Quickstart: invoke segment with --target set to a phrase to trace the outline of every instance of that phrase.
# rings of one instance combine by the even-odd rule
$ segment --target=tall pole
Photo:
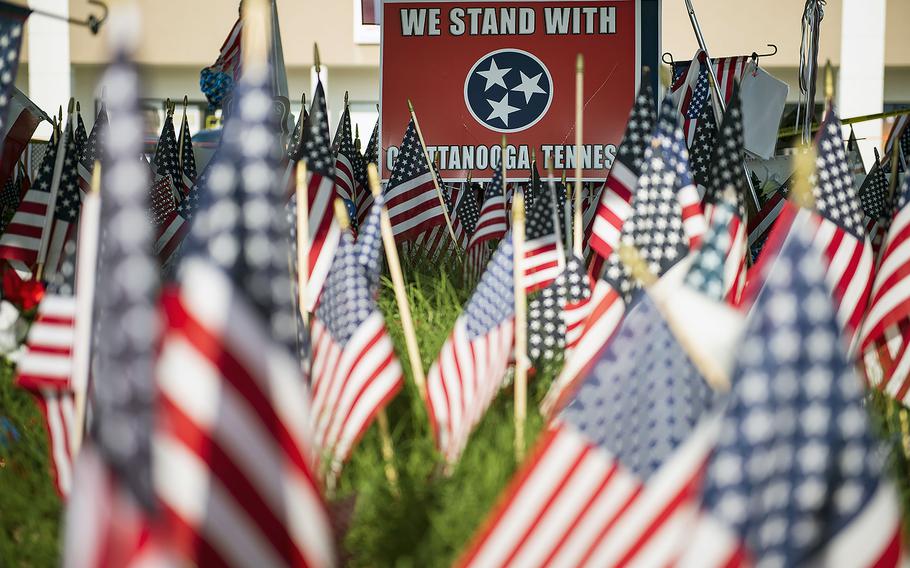
[[[697,17],[694,7],[691,0],[685,0],[689,17],[691,23],[700,49],[705,55],[710,81],[716,93],[719,106],[722,112],[726,112],[726,105],[724,95],[721,93],[719,84]],[[754,208],[753,217],[760,209],[760,203],[758,195],[754,187],[747,167],[743,159],[742,167],[748,184],[751,202]]]

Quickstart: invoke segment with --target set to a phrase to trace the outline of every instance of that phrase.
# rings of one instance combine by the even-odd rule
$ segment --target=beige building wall
[[[328,99],[333,122],[341,108],[345,90],[350,92],[352,102],[371,103],[378,100],[380,46],[355,42],[355,0],[278,0],[285,60],[295,113],[303,90],[309,93],[314,41],[319,44],[322,61],[328,68]],[[237,16],[237,0],[137,0],[143,12],[143,42],[137,58],[143,69],[149,99],[181,99],[185,94],[198,103],[204,99],[198,85],[199,70],[212,63]],[[765,68],[791,85],[790,101],[798,100],[797,76],[803,3],[799,0],[694,0],[710,52],[715,56],[733,55],[767,51],[766,43],[777,44],[778,54],[761,62]],[[910,103],[910,36],[905,30],[910,18],[910,0],[890,0],[887,5],[885,103]],[[73,27],[70,33],[73,95],[85,104],[95,96],[95,86],[106,58],[104,29],[97,37],[84,28]],[[663,0],[663,49],[677,58],[690,58],[697,47],[682,0]],[[820,62],[830,59],[836,67],[840,56],[841,2],[829,2],[822,26]],[[86,17],[91,7],[83,0],[70,0],[71,17]],[[27,88],[27,73],[19,72],[18,85]],[[23,69],[27,69],[28,49],[23,52]]]

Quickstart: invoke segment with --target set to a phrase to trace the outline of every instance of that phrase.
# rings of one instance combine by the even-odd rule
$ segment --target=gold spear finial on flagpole
[[[349,93],[346,89],[344,96],[344,108],[347,110],[349,107]]]
[[[314,65],[317,75],[321,72],[321,62],[318,44],[314,43]]]
[[[72,96],[69,100],[68,107],[68,111],[67,109],[68,114],[72,114],[74,112],[75,106],[75,100]]]
[[[829,105],[833,100],[835,92],[834,77],[834,71],[830,59],[826,61],[825,70],[825,95],[826,101]]]

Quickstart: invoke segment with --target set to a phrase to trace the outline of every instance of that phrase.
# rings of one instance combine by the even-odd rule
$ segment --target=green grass
[[[419,399],[410,371],[391,282],[384,278],[379,303],[384,313],[406,376],[406,387],[389,405],[388,412],[395,455],[394,464],[399,476],[398,492],[392,490],[384,472],[379,435],[375,426],[369,429],[346,466],[330,503],[336,518],[343,559],[350,566],[447,566],[456,559],[486,516],[515,471],[512,389],[506,385],[472,436],[461,460],[450,476],[443,475],[428,424],[424,403]],[[0,365],[0,559],[16,558],[16,566],[52,566],[57,563],[60,505],[48,474],[46,439],[40,412],[29,394],[11,385],[13,371],[7,363]],[[453,326],[470,292],[460,281],[458,265],[440,269],[438,263],[417,259],[406,263],[407,291],[414,318],[424,370],[428,370]],[[899,484],[904,511],[910,511],[910,460],[903,444],[900,406],[875,392],[869,396],[868,407],[889,455],[889,469]],[[548,367],[530,379],[528,437],[530,446],[544,424],[536,408],[556,370]],[[10,421],[19,438],[8,433],[2,418]]]
[[[61,505],[50,477],[46,434],[43,418],[31,394],[13,385],[14,371],[10,364],[4,362],[0,364],[0,566],[43,567],[58,565],[58,535],[60,523]],[[4,564],[4,560],[15,559],[15,563]]]

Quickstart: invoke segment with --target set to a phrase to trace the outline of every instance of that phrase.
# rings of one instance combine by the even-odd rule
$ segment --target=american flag
[[[437,225],[445,225],[443,207],[439,200],[434,183],[434,174],[428,164],[413,121],[411,119],[406,131],[386,189],[387,202],[393,231],[398,242],[413,240],[422,233],[432,230]]]
[[[710,168],[710,174],[704,197],[706,216],[713,221],[714,212],[719,203],[725,200],[732,200],[736,205],[735,214],[726,224],[730,232],[729,247],[724,256],[725,289],[727,300],[734,305],[739,303],[746,283],[747,257],[747,239],[746,234],[744,197],[749,188],[742,165],[744,153],[744,133],[742,112],[738,86],[736,86],[723,117],[721,127],[713,153]]]
[[[491,181],[486,186],[482,205],[480,211],[480,216],[476,224],[468,246],[469,249],[473,248],[489,241],[503,238],[507,230],[506,201],[501,168],[494,168]]]
[[[7,122],[16,115],[7,111],[13,96],[14,83],[17,75],[24,24],[30,13],[30,9],[7,2],[3,2],[0,6],[0,131],[9,131],[10,126]],[[18,148],[20,154],[22,148]]]
[[[60,270],[48,284],[46,292],[38,307],[37,316],[29,331],[25,352],[17,367],[17,385],[33,393],[45,419],[52,473],[56,489],[62,497],[68,497],[72,487],[72,440],[76,423],[74,400],[71,380],[73,370],[72,351],[74,346],[76,305],[74,295],[75,269],[74,264],[75,242],[70,242],[67,248],[68,255]]]
[[[508,487],[487,522],[458,564],[462,566],[670,566],[687,532],[704,466],[716,434],[715,395],[647,294],[629,314],[611,346],[602,355],[572,401],[538,442],[538,446]]]
[[[678,191],[680,172],[685,161],[686,148],[679,127],[671,120],[661,120],[655,132],[655,136],[646,151],[629,216],[623,224],[619,242],[635,248],[646,265],[655,276],[661,276],[689,253],[690,248],[695,248],[694,240],[687,234],[683,208]],[[545,414],[552,415],[566,403],[599,354],[610,342],[621,322],[627,308],[638,294],[640,288],[616,250],[606,259],[603,274],[593,287],[588,316],[574,352],[551,387],[542,404]]]
[[[183,168],[183,174],[192,180],[196,180],[196,156],[193,152],[193,137],[190,133],[190,124],[186,118],[186,113],[183,113],[183,120],[180,125],[180,164]]]
[[[77,111],[76,116],[75,142],[78,154],[80,157],[80,161],[83,153],[88,136],[88,134],[82,117],[79,103],[76,103],[76,107]]]
[[[487,183],[483,193],[483,199],[481,204],[480,215],[469,240],[466,251],[465,264],[465,284],[471,286],[478,280],[491,256],[491,247],[497,239],[501,239],[507,231],[509,218],[506,207],[506,198],[503,187],[501,168],[496,168],[493,173],[491,181]]]
[[[604,259],[608,258],[619,244],[620,234],[625,220],[632,211],[631,202],[640,176],[646,149],[657,121],[657,116],[648,74],[642,76],[640,89],[630,114],[625,133],[602,191],[590,240],[590,245],[598,255],[594,260],[592,273],[595,278],[600,275]]]
[[[514,284],[513,249],[510,235],[506,235],[501,241],[486,270],[427,375],[427,402],[429,417],[436,444],[449,464],[454,464],[461,454],[474,427],[480,420],[500,388],[512,354],[514,327]]]
[[[37,263],[42,233],[46,223],[51,195],[50,190],[59,145],[52,138],[48,143],[34,182],[22,199],[11,221],[0,238],[0,257],[6,260],[14,268],[21,278],[30,278],[32,267]]]
[[[155,413],[154,357],[158,343],[157,323],[158,269],[151,255],[151,226],[143,220],[147,207],[149,172],[139,159],[143,149],[142,122],[138,99],[140,93],[137,72],[120,51],[101,79],[107,87],[111,132],[119,133],[96,149],[105,166],[102,172],[101,231],[105,237],[98,253],[98,277],[94,300],[95,341],[93,347],[91,427],[76,464],[75,485],[67,513],[64,555],[64,566],[124,566],[152,562],[151,518],[155,510],[152,471],[152,435]],[[122,19],[111,18],[112,37],[123,41]]]
[[[894,216],[884,242],[884,246],[863,327],[860,352],[865,354],[871,350],[879,355],[882,377],[870,376],[872,384],[910,407],[910,356],[907,339],[910,334],[906,329],[910,319],[910,298],[906,277],[908,273],[907,252],[910,242],[907,228],[910,224],[910,209],[906,206],[910,198],[910,178],[906,178],[903,183]],[[876,175],[877,163],[867,179]]]
[[[63,250],[66,243],[76,238],[76,228],[82,202],[82,194],[79,187],[78,174],[78,164],[79,158],[72,126],[72,115],[64,136],[64,158],[55,201],[54,218],[47,239],[46,255],[44,259],[44,274],[49,277],[55,274],[63,257]]]
[[[378,164],[380,152],[379,145],[379,120],[377,120],[370,138],[364,152],[362,161],[364,168],[368,163]],[[359,225],[364,223],[368,214],[372,210],[373,197],[367,183],[362,183],[364,190],[359,193],[355,204],[358,212],[357,221]]]
[[[718,135],[718,126],[712,102],[704,105],[690,150],[690,163],[694,179],[702,195],[706,193],[711,178],[710,173],[712,155],[714,154]]]
[[[308,116],[308,113],[305,105],[306,99],[304,94],[302,105],[301,112],[287,145],[286,152],[286,156],[289,161],[296,161],[300,159],[302,148],[301,144],[303,136],[303,126]]]
[[[848,163],[851,167],[854,175],[854,187],[860,187],[864,182],[867,173],[862,156],[859,149],[857,140],[852,125],[850,127],[850,135],[848,139],[847,148]]]
[[[555,189],[550,183],[544,188],[535,164],[532,168],[532,175],[529,194],[535,195],[535,199],[531,202],[526,201],[526,232],[524,269],[524,281],[527,291],[531,293],[549,286],[562,271],[565,265],[565,252],[562,247],[559,214],[556,207]]]
[[[4,212],[8,210],[13,210],[17,208],[20,202],[21,194],[20,188],[24,180],[20,175],[12,174],[7,180],[0,192],[0,207]]]
[[[360,185],[365,181],[366,167],[360,164],[363,158],[356,150],[353,143],[349,108],[346,107],[335,135],[335,184],[336,194],[354,207],[356,195],[365,189]],[[362,171],[362,177],[357,176]],[[352,219],[356,222],[356,215]]]
[[[678,113],[684,118],[683,127],[687,143],[691,147],[693,143],[702,111],[713,96],[714,90],[711,86],[707,63],[707,58],[704,52],[698,51],[691,62],[679,62],[674,70],[675,80],[669,91],[677,102]],[[725,104],[729,102],[733,94],[734,87],[743,77],[748,60],[747,56],[713,59],[711,64],[714,69],[720,91],[724,98]]]
[[[169,176],[164,176],[153,183],[149,191],[149,216],[152,223],[160,232],[165,225],[169,223],[172,218],[176,213],[177,208],[171,188]]]
[[[325,288],[326,292],[314,315],[312,326],[312,349],[311,381],[313,394],[312,413],[317,446],[324,457],[327,476],[334,477],[339,474],[343,463],[377,414],[403,386],[403,374],[383,317],[375,302],[381,265],[380,209],[384,203],[381,197],[375,203],[356,245],[349,230],[343,233]]]
[[[874,272],[874,261],[872,247],[865,235],[861,206],[852,183],[852,175],[846,160],[845,147],[841,137],[842,125],[832,109],[826,118],[816,140],[818,150],[816,179],[813,188],[819,224],[815,242],[824,250],[828,263],[828,279],[837,301],[838,315],[851,343],[858,333],[872,287]]]
[[[183,174],[180,164],[180,153],[174,127],[172,115],[168,114],[165,120],[156,148],[156,152],[152,160],[154,171],[158,176],[169,177],[173,185],[175,198],[182,199],[186,190],[191,186],[183,183]]]
[[[749,251],[754,264],[757,260],[778,218],[786,205],[790,187],[793,181],[792,176],[782,184],[762,205],[756,217],[750,218],[747,226]]]
[[[884,238],[888,231],[892,215],[890,204],[891,200],[889,194],[889,184],[880,163],[876,162],[869,173],[865,178],[859,190],[859,196],[864,215],[864,222],[866,233],[872,244],[876,259]]]
[[[102,138],[105,134],[107,129],[107,112],[104,106],[102,106],[96,118],[89,136],[83,148],[78,166],[79,183],[82,193],[90,192],[95,160],[100,160],[101,152]]]
[[[568,358],[579,338],[582,325],[587,317],[590,298],[590,285],[583,259],[573,256],[568,259],[565,267],[555,281],[530,300],[528,311],[528,349],[530,358],[536,362],[551,361],[564,352]]]
[[[462,250],[467,250],[467,246],[474,231],[480,216],[480,212],[476,193],[473,182],[463,182],[460,188],[454,196],[454,202],[452,212],[452,221],[458,247]]]
[[[307,266],[307,272],[304,309],[309,312],[313,310],[319,298],[337,247],[340,236],[339,228],[333,217],[333,204],[335,196],[335,159],[332,153],[325,94],[320,81],[314,94],[311,108],[304,124],[301,158],[307,165],[307,199],[309,243]]]
[[[714,205],[709,230],[699,248],[694,254],[692,264],[685,278],[685,283],[692,288],[717,301],[721,301],[728,297],[728,281],[726,267],[727,257],[733,240],[731,232],[731,226],[734,220],[738,218],[735,207],[731,202],[721,201]]]
[[[828,565],[899,566],[901,550],[899,498],[885,477],[882,460],[863,402],[862,385],[840,343],[840,329],[825,280],[827,269],[807,227],[792,230],[754,308],[731,379],[732,388],[726,405],[718,443],[707,467],[702,519],[689,527],[687,552],[677,565],[703,567],[740,565],[773,566]]]
[[[910,114],[906,114],[898,117],[893,124],[883,151],[882,164],[886,171],[890,172],[892,168],[890,160],[894,154],[894,147],[897,143],[901,155],[903,155],[904,160],[910,160]],[[898,165],[898,171],[902,173],[904,170],[904,166],[903,162],[899,160]]]
[[[272,112],[268,66],[246,62],[243,76],[234,93],[237,103],[223,130],[221,147],[210,170],[207,188],[210,206],[199,210],[180,270],[179,283],[163,292],[163,310],[167,320],[156,373],[162,417],[155,441],[155,488],[174,540],[190,564],[205,565],[268,566],[291,565],[334,565],[335,559],[331,524],[316,479],[309,396],[295,353],[297,342],[292,284],[289,274],[284,188],[279,180],[280,147],[277,118]],[[331,164],[311,152],[309,161],[313,172],[331,170]],[[221,215],[224,206],[237,211],[258,211],[261,215]],[[324,104],[310,115],[324,123]]]
[[[162,267],[171,266],[175,261],[180,247],[190,230],[192,220],[199,205],[200,193],[204,193],[207,184],[211,166],[216,161],[214,155],[202,173],[173,211],[168,206],[165,211],[165,219],[155,226],[154,245],[154,251]],[[172,194],[169,178],[165,177],[158,180],[157,184],[168,181],[168,191]]]
[[[11,177],[21,157],[27,162],[32,152],[28,151],[30,141],[34,132],[41,121],[46,120],[50,123],[50,118],[19,90],[13,87],[9,95],[10,100],[4,115],[5,119],[0,127],[0,173],[0,181]]]

